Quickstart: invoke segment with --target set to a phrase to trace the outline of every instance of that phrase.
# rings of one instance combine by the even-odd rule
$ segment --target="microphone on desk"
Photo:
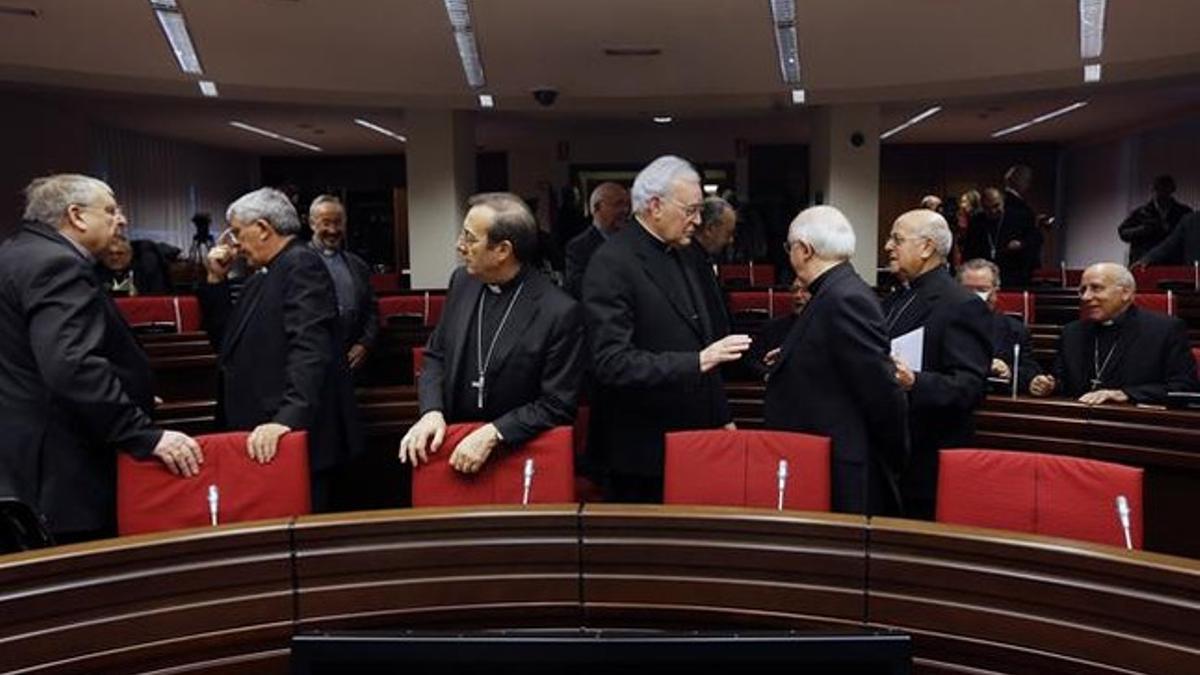
[[[1126,549],[1132,550],[1131,529],[1131,522],[1130,518],[1131,510],[1125,495],[1118,495],[1115,500],[1118,517],[1123,530]]]
[[[783,510],[785,489],[788,477],[788,463],[786,459],[780,459],[778,463],[777,476],[778,485],[777,510]]]
[[[219,494],[217,484],[209,484],[207,492],[207,499],[211,526],[218,526],[218,512]]]
[[[533,458],[527,458],[524,463],[523,476],[523,494],[522,505],[528,505],[532,482],[535,473],[534,462]]]
[[[1013,361],[1010,370],[1010,375],[1012,382],[1012,392],[1011,396],[1014,400],[1018,398],[1019,380],[1020,348],[1020,343],[1015,343],[1013,347]]]

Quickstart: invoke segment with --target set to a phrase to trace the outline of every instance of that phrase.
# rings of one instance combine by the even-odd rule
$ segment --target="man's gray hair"
[[[610,181],[599,183],[592,191],[589,198],[589,211],[594,212],[598,204],[607,196],[619,192],[625,192],[624,187],[617,183]]]
[[[631,195],[632,210],[636,213],[644,213],[648,207],[650,200],[655,197],[666,197],[672,183],[677,180],[682,180],[699,183],[700,179],[699,175],[692,165],[684,159],[671,155],[665,155],[657,158],[648,164],[637,176],[632,186]]]
[[[999,267],[993,262],[989,260],[981,258],[976,258],[964,262],[960,267],[957,274],[957,278],[961,282],[965,272],[971,271],[988,270],[992,276],[992,282],[994,289],[998,290],[1001,286],[1001,277]]]
[[[299,218],[295,208],[287,196],[282,192],[274,188],[264,187],[241,196],[230,204],[226,212],[226,220],[231,223],[235,218],[245,223],[249,223],[261,219],[267,221],[279,235],[297,235],[301,229]]]
[[[934,245],[937,255],[944,259],[948,258],[952,245],[952,236],[948,225],[945,219],[941,214],[922,208],[919,212],[923,217],[917,218],[914,235],[920,237],[929,239]]]
[[[696,230],[706,230],[716,225],[722,217],[724,213],[733,211],[733,206],[723,198],[714,196],[705,198],[701,212],[701,220]]]
[[[329,204],[336,206],[341,212],[344,220],[347,214],[345,207],[341,199],[334,195],[328,194],[321,194],[311,202],[309,210],[309,219],[312,220],[317,209],[322,205]]]
[[[803,242],[812,247],[818,257],[827,260],[846,260],[854,254],[857,239],[850,223],[843,213],[833,206],[821,205],[805,209],[796,216],[789,226],[788,239],[790,243]]]
[[[1088,270],[1099,267],[1098,271],[1110,277],[1115,285],[1129,290],[1136,293],[1137,288],[1135,278],[1129,270],[1124,265],[1114,262],[1100,262],[1089,266]]]
[[[25,202],[24,219],[55,227],[61,222],[69,206],[73,205],[84,206],[90,205],[102,194],[113,194],[112,190],[104,181],[81,174],[55,174],[34,179],[24,188]]]

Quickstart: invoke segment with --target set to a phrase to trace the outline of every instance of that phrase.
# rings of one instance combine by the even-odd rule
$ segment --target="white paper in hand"
[[[895,338],[891,341],[891,353],[906,364],[914,373],[922,371],[924,332],[924,328],[920,327],[910,332]]]

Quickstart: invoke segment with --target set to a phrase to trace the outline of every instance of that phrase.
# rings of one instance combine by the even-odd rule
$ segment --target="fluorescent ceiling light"
[[[1099,82],[1102,77],[1102,65],[1098,63],[1094,64],[1088,64],[1083,67],[1084,83],[1090,83]]]
[[[219,96],[217,87],[214,82],[206,80],[199,80],[199,88],[202,94],[207,97],[215,97]]]
[[[793,89],[791,93],[791,97],[793,105],[800,105],[805,103],[806,99],[806,93],[804,89],[797,88],[799,89]]]
[[[881,134],[880,140],[885,140],[894,135],[931,117],[941,111],[942,106],[934,106],[927,109],[903,123]]]
[[[771,0],[771,6],[780,71],[784,82],[790,84],[798,84],[800,80],[800,69],[798,49],[798,41],[794,0]]]
[[[718,191],[719,187],[717,184],[704,184],[702,187],[704,194],[709,195],[716,195]]]
[[[408,138],[391,130],[361,118],[355,118],[353,122],[363,127],[392,138],[401,142],[406,142]]]
[[[1079,0],[1080,44],[1081,58],[1085,60],[1099,58],[1103,50],[1104,26],[1106,10],[1106,0]]]
[[[269,138],[317,152],[322,152],[322,148],[264,129],[257,127],[238,121],[229,121],[230,126]]]
[[[203,73],[198,56],[195,50],[187,28],[186,22],[177,5],[175,0],[151,0],[151,5],[162,28],[169,42],[179,66],[183,72],[198,75]]]
[[[991,136],[994,138],[1005,136],[1025,129],[1035,125],[1066,114],[1088,105],[1088,101],[1079,101],[1072,104],[1039,116],[1027,121],[992,133]]]
[[[658,124],[670,124],[674,119],[670,116],[653,116],[653,121]]]
[[[476,40],[473,30],[469,4],[468,0],[443,0],[453,32],[456,46],[468,84],[473,88],[480,88],[485,86],[486,82]]]
[[[482,108],[493,108],[495,104],[494,97],[489,94],[480,93],[478,99],[479,99],[479,103]]]

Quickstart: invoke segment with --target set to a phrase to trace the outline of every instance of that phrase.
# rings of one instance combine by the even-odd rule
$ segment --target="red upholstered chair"
[[[393,273],[387,273],[385,274],[372,274],[369,278],[369,282],[373,290],[377,293],[388,293],[400,291],[400,275]]]
[[[793,311],[793,299],[790,290],[776,289],[772,288],[768,289],[770,313],[771,318],[786,316]]]
[[[423,362],[425,351],[425,347],[417,346],[412,348],[413,383],[418,382],[423,368]]]
[[[425,315],[425,301],[423,297],[418,295],[394,295],[378,297],[378,309],[380,323],[386,326],[388,318],[396,316],[403,316],[420,317],[423,322]]]
[[[1032,295],[1027,291],[1006,292],[1002,291],[996,293],[996,306],[1002,313],[1020,316],[1026,325],[1033,323],[1034,319],[1034,304]]]
[[[1197,282],[1196,278],[1197,272],[1194,266],[1151,266],[1132,269],[1138,288],[1150,291],[1157,289],[1160,283],[1168,283],[1187,284],[1195,286]]]
[[[727,296],[727,305],[731,315],[736,315],[746,313],[760,313],[765,316],[770,316],[772,311],[771,294],[766,291],[748,290],[746,291],[728,291]]]
[[[524,471],[525,459],[534,459],[534,473],[528,503],[570,503],[576,501],[572,436],[572,426],[562,426],[546,431],[518,448],[499,447],[494,451],[478,474],[462,474],[451,467],[448,460],[454,449],[463,438],[482,425],[478,423],[449,425],[443,446],[430,457],[430,462],[417,466],[412,473],[412,502],[414,507],[486,504],[519,504],[523,503]]]
[[[1131,510],[1131,540],[1134,548],[1141,548],[1143,536],[1143,469],[1087,459],[1044,454],[994,450],[961,449],[941,451],[938,491],[937,521],[1021,531],[1089,541],[1124,547],[1124,536],[1116,508],[1117,495],[1125,496]]]
[[[781,458],[788,461],[788,477],[784,491],[784,508],[799,510],[829,511],[831,506],[830,463],[830,440],[825,437],[781,431],[717,429],[666,433],[664,480],[664,503],[742,506],[776,508],[778,503],[778,469]]]
[[[750,268],[748,264],[742,263],[736,264],[722,264],[718,265],[718,278],[722,285],[752,285],[750,279]]]
[[[1169,316],[1175,316],[1175,310],[1174,293],[1169,290],[1165,292],[1150,292],[1146,293],[1140,292],[1136,293],[1134,297],[1134,304],[1139,307],[1146,310],[1167,314]]]
[[[1200,378],[1200,347],[1192,347],[1191,351],[1197,367],[1197,374]]]
[[[281,438],[277,455],[269,464],[258,464],[246,454],[247,431],[196,436],[202,448],[205,460],[197,477],[183,478],[172,475],[158,459],[137,460],[122,452],[118,457],[118,488],[117,503],[118,529],[121,536],[141,533],[211,525],[207,490],[211,484],[218,487],[218,524],[307,514],[311,512],[311,500],[306,432],[289,433]]]
[[[433,293],[426,291],[424,296],[425,304],[425,325],[428,327],[435,327],[440,319],[445,303],[445,297],[444,293]]]
[[[137,296],[114,298],[117,306],[129,325],[135,328],[141,327],[171,325],[177,333],[199,331],[201,327],[201,315],[198,300],[193,296]]]

